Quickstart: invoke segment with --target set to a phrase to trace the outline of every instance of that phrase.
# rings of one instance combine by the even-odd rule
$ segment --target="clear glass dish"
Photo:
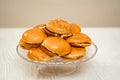
[[[79,63],[85,62],[90,60],[91,59],[95,56],[97,51],[97,47],[95,43],[92,43],[91,46],[86,47],[86,56],[77,60],[66,60],[59,57],[55,57],[51,60],[47,62],[34,61],[28,58],[27,56],[27,52],[28,50],[21,48],[20,45],[17,45],[16,50],[18,55],[23,59],[29,62],[37,64],[36,65],[36,67],[39,73],[44,74],[52,74],[54,72],[57,74],[57,73],[61,73],[59,74],[62,75],[69,74],[75,72],[78,66],[76,65]],[[53,67],[54,69],[55,71],[53,71]]]

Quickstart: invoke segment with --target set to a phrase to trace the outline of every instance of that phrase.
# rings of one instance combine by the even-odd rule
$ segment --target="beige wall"
[[[84,27],[85,26],[91,26],[95,27],[106,26],[104,27],[111,26],[120,26],[120,0],[0,0],[0,27],[30,27],[40,23],[46,23],[48,20],[56,18],[61,18],[69,21],[70,22],[78,23],[80,25]]]

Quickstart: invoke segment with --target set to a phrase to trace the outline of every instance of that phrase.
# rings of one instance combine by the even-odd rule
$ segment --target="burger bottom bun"
[[[57,56],[57,54],[53,53],[46,48],[41,45],[41,49],[47,54],[49,54],[47,55],[54,57],[52,56]]]
[[[88,42],[84,43],[70,43],[71,46],[82,47],[90,46],[92,44]]]
[[[45,27],[43,29],[47,34],[49,36],[57,36],[64,37],[68,37],[72,35],[72,33],[61,34],[53,32],[49,30]]]

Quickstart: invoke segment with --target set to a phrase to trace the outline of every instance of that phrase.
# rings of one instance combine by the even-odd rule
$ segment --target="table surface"
[[[43,75],[39,77],[37,74],[36,66],[34,64],[27,62],[19,57],[16,52],[16,46],[18,43],[20,39],[23,32],[29,28],[0,28],[0,80],[120,80],[120,28],[116,28],[112,27],[114,28],[82,28],[82,32],[88,34],[96,44],[98,48],[98,50],[97,54],[94,58],[87,62],[80,64],[79,63],[79,67],[76,72],[70,75],[64,76],[58,76],[54,74],[50,75],[52,76]]]

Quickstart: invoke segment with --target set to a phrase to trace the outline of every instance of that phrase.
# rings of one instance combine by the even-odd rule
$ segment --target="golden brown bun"
[[[86,51],[86,49],[84,48],[72,47],[71,46],[71,50],[70,54],[67,55],[62,57],[63,58],[67,59],[74,60],[78,59],[82,57],[85,57]]]
[[[30,44],[26,43],[21,39],[19,43],[19,44],[22,48],[27,49],[38,47],[40,47],[40,45],[38,44]]]
[[[85,35],[87,34],[79,33],[81,34],[72,34],[74,35],[66,39],[72,46],[78,46],[83,47],[90,46],[92,42],[89,36]]]
[[[33,27],[35,29],[39,29],[43,28],[46,24],[39,24]]]
[[[26,31],[25,31],[22,36],[22,40],[27,43],[34,44],[40,44],[43,40],[47,38],[47,35],[40,29],[30,29]]]
[[[80,25],[79,27],[77,24],[71,24],[71,28],[70,26],[71,32],[73,34],[80,33],[81,31]]]
[[[57,54],[59,56],[63,56],[69,53],[71,49],[71,47],[67,41],[59,37],[48,37],[42,42],[44,43],[40,44],[48,50],[52,52],[53,53]]]
[[[52,32],[59,34],[71,34],[70,31],[70,27],[71,25],[66,21],[60,19],[57,19],[49,21],[47,25],[46,24],[46,29]]]
[[[51,60],[51,57],[49,56],[39,48],[32,48],[28,50],[28,54],[27,55],[30,59],[38,61],[47,61]]]

